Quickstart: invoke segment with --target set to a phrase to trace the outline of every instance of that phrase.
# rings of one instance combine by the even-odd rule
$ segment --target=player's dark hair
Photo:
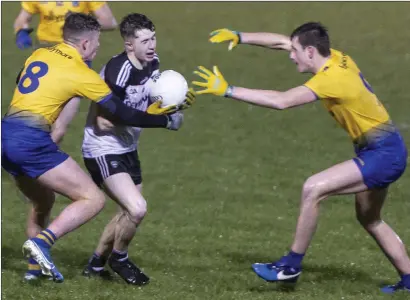
[[[65,19],[65,22],[63,26],[63,39],[69,41],[74,41],[78,40],[79,36],[85,33],[92,32],[97,32],[101,30],[101,26],[95,17],[91,15],[82,13],[68,13]]]
[[[321,23],[317,22],[309,22],[304,24],[303,24],[294,30],[291,35],[290,38],[298,37],[298,40],[302,47],[305,48],[308,46],[312,46],[316,48],[321,55],[326,57],[330,55],[330,42],[328,34],[327,28],[322,25]]]
[[[123,18],[120,24],[120,32],[122,37],[124,38],[135,37],[135,31],[143,29],[148,29],[152,31],[155,31],[155,26],[151,20],[146,16],[142,14],[136,13],[131,13]]]

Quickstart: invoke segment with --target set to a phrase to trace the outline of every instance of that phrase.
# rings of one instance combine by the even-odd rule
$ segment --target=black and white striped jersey
[[[152,82],[152,77],[159,72],[159,57],[155,54],[154,59],[141,69],[136,68],[128,58],[127,54],[124,52],[114,57],[102,68],[100,74],[111,89],[114,94],[124,99],[125,104],[135,109],[146,111],[150,103],[150,85]],[[94,126],[97,104],[93,103],[90,106],[85,129],[82,147],[83,156],[87,158],[93,158],[109,154],[121,154],[133,151],[137,148],[138,139],[142,128],[118,125],[111,131],[107,133],[100,133]]]

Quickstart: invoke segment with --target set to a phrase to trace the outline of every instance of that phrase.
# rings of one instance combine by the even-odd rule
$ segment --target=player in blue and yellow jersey
[[[23,244],[23,252],[31,259],[32,267],[28,273],[37,278],[41,272],[53,276],[54,281],[63,282],[63,276],[56,268],[50,256],[50,248],[58,238],[74,230],[91,219],[103,208],[105,200],[103,193],[73,159],[59,149],[52,137],[52,126],[70,99],[77,96],[87,98],[97,103],[110,119],[120,124],[139,127],[163,128],[178,130],[182,123],[183,115],[176,111],[176,107],[165,110],[160,108],[151,110],[153,115],[128,107],[119,96],[114,95],[103,79],[94,71],[87,67],[86,61],[93,61],[99,46],[100,24],[93,16],[80,13],[73,13],[68,16],[63,27],[64,42],[55,46],[36,50],[27,60],[17,79],[17,85],[9,109],[2,120],[1,133],[2,157],[2,167],[15,178],[17,186],[33,204],[31,221],[37,226],[37,231],[32,225],[29,239]],[[47,220],[54,202],[54,191],[71,199],[73,203],[69,205],[47,226]]]
[[[303,85],[284,92],[268,90],[259,90],[230,86],[215,66],[213,72],[199,66],[200,71],[194,72],[207,82],[193,82],[193,84],[205,88],[197,94],[212,94],[235,99],[256,105],[281,110],[313,102],[319,99],[334,118],[349,134],[354,144],[356,157],[331,167],[308,178],[303,186],[300,212],[293,244],[288,254],[273,263],[257,263],[252,266],[257,275],[268,281],[296,281],[303,270],[301,264],[315,231],[318,219],[320,202],[332,195],[355,194],[357,217],[360,223],[377,242],[401,276],[401,280],[395,285],[384,287],[383,292],[390,293],[400,290],[410,291],[410,261],[404,245],[395,233],[381,218],[381,209],[386,198],[388,187],[402,175],[406,167],[407,151],[401,135],[393,124],[387,112],[354,62],[347,54],[331,49],[327,30],[319,23],[312,22],[301,25],[288,37],[283,35],[270,33],[246,33],[220,29],[211,33],[210,41],[214,43],[229,42],[229,51],[239,43],[263,46],[269,48],[289,51],[291,60],[295,62],[299,72],[315,74],[312,78]]]
[[[22,8],[14,23],[14,28],[16,35],[16,43],[19,48],[23,49],[31,47],[33,43],[29,34],[34,30],[30,28],[30,23],[34,14],[39,14],[40,18],[37,30],[37,38],[41,46],[59,43],[63,42],[62,29],[66,17],[69,12],[92,14],[96,17],[100,24],[102,30],[111,30],[117,28],[117,22],[106,2],[80,1],[29,1],[21,3]]]
[[[108,5],[104,2],[81,2],[77,1],[73,2],[36,2],[22,2],[22,8],[14,23],[14,27],[16,35],[16,44],[21,49],[30,48],[33,44],[30,34],[33,30],[29,27],[34,14],[40,14],[40,22],[37,31],[37,38],[39,42],[34,48],[46,47],[59,43],[63,41],[63,34],[62,29],[65,18],[69,12],[77,12],[92,13],[97,19],[103,30],[110,30],[116,28],[117,23]],[[74,97],[67,103],[57,119],[53,124],[51,134],[52,140],[58,144],[61,140],[68,128],[68,124],[72,121],[80,105],[80,97]],[[27,220],[27,232],[30,237],[38,230],[38,223],[40,219],[47,219],[45,214],[38,216],[33,208]],[[24,278],[30,280],[38,278],[32,274],[40,274],[39,264],[34,264],[30,261],[28,267],[29,270]],[[90,66],[91,62],[87,60],[87,64]]]

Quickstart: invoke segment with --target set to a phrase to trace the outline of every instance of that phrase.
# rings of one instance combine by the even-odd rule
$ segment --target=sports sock
[[[111,254],[112,259],[119,261],[126,261],[128,258],[128,252],[126,251],[121,251],[113,249],[112,253]]]
[[[287,258],[287,260],[289,264],[291,267],[295,267],[299,268],[300,267],[305,254],[300,254],[292,251],[292,250],[288,253]]]
[[[33,275],[38,276],[42,273],[40,265],[37,262],[37,261],[30,257],[28,260],[28,268],[27,273],[29,273]]]
[[[406,288],[410,289],[410,274],[405,274],[407,275],[403,275],[402,274],[401,279],[403,283]]]
[[[38,245],[44,248],[50,249],[57,239],[55,235],[51,230],[47,229],[46,229],[42,231],[34,238],[33,239]]]
[[[106,257],[99,255],[96,251],[92,256],[89,261],[89,265],[95,270],[99,269],[104,268],[104,266],[106,262]]]

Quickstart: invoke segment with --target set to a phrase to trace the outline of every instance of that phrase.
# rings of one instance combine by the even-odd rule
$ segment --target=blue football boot
[[[410,285],[409,287],[405,286],[403,281],[399,281],[398,283],[394,285],[390,285],[382,287],[381,290],[383,293],[390,294],[394,293],[398,291],[405,291],[410,292]]]
[[[286,261],[286,255],[279,260],[280,261],[269,263],[256,263],[252,265],[253,271],[261,278],[269,282],[282,282],[295,283],[298,279],[301,273],[302,269],[299,267],[293,267],[288,265]]]
[[[43,247],[39,246],[33,239],[28,239],[23,245],[23,252],[24,256],[28,258],[30,257],[37,261],[41,268],[44,275],[52,276],[54,281],[59,283],[64,281],[64,277],[58,270],[52,261],[50,253],[50,249]]]
[[[36,281],[42,279],[54,280],[52,276],[43,274],[41,270],[39,271],[41,272],[35,272],[27,271],[24,275],[23,280],[28,282],[31,281]]]

